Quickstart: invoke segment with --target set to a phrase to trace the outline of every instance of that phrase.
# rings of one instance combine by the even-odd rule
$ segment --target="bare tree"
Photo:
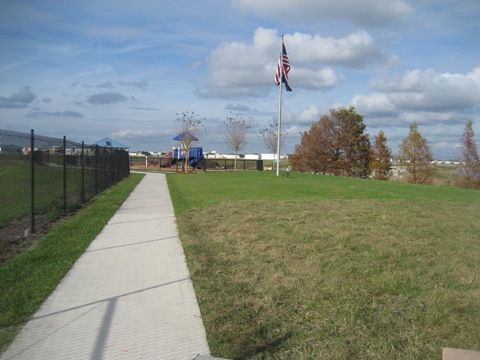
[[[474,138],[473,123],[471,120],[467,122],[461,141],[461,145],[459,149],[461,165],[459,167],[460,180],[459,185],[463,187],[472,188],[480,188],[480,161],[478,153],[477,145]]]
[[[278,148],[277,149],[278,144],[278,121],[276,118],[259,132],[262,138],[267,149],[276,155]],[[288,136],[288,131],[282,129],[280,135],[280,147],[282,147],[285,141],[286,136]]]
[[[410,126],[410,134],[405,138],[400,146],[399,162],[401,166],[404,166],[409,176],[408,181],[414,183],[431,183],[436,167],[432,162],[433,160],[433,156],[427,141],[418,130],[418,125],[415,123]]]
[[[251,128],[253,120],[252,116],[251,118],[246,119],[240,114],[231,115],[232,116],[227,117],[225,122],[226,130],[225,140],[230,149],[235,152],[234,167],[236,171],[237,167],[237,157],[239,150],[245,147],[246,143],[247,130]]]
[[[189,154],[193,143],[198,141],[201,133],[206,131],[203,123],[206,119],[194,112],[186,111],[181,113],[177,113],[176,116],[177,131],[179,134],[179,139],[182,149],[185,149],[186,166],[188,170],[189,158]],[[183,172],[185,169],[185,165],[181,167]],[[179,150],[179,157],[180,155],[180,149]]]
[[[383,131],[380,131],[374,139],[374,143],[371,148],[370,157],[370,168],[372,171],[374,178],[380,180],[387,180],[390,178],[391,164],[391,155],[392,157],[391,149],[387,145],[387,139]]]

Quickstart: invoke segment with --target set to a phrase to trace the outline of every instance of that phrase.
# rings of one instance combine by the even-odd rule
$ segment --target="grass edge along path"
[[[102,193],[98,195],[77,214],[64,223],[53,229],[39,241],[34,248],[29,249],[4,263],[0,268],[0,353],[4,352],[23,326],[47,298],[65,275],[71,268],[142,179],[144,175],[132,173],[129,177]]]
[[[480,192],[449,187],[426,186],[296,174],[291,174],[289,179],[272,177],[268,174],[173,175],[169,177],[169,184],[176,209],[180,234],[213,355],[228,358],[302,359],[321,358],[436,359],[440,357],[442,347],[456,347],[480,350],[480,305],[477,300],[480,293],[480,225],[476,220],[480,205]]]

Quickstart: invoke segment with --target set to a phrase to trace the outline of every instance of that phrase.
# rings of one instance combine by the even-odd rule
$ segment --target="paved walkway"
[[[203,324],[178,235],[171,201],[164,174],[147,174],[130,196],[38,311],[23,329],[1,359],[150,359],[193,359],[198,354],[210,355]]]

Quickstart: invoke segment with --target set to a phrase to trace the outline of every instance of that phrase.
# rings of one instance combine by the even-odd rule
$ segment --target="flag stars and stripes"
[[[285,46],[286,45],[282,44],[282,53],[279,57],[276,74],[275,75],[275,83],[276,85],[280,85],[280,77],[282,77],[282,82],[286,84],[285,85],[287,91],[292,91],[292,90],[288,84],[288,75],[290,70],[290,66],[288,57]],[[283,70],[282,72],[282,68],[283,66]]]

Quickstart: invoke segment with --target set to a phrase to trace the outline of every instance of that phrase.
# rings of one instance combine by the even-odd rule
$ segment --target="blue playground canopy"
[[[198,141],[198,139],[194,136],[188,132],[183,132],[172,139],[175,140],[180,141],[186,138],[187,138],[192,141]]]
[[[118,149],[128,149],[129,147],[119,142],[109,138],[105,138],[95,143],[94,145],[97,145],[102,147],[106,147]]]

